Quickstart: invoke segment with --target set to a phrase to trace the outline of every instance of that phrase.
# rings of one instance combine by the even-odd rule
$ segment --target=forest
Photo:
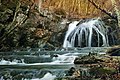
[[[0,0],[0,80],[119,80],[120,78],[120,32],[120,0]],[[46,78],[50,76],[50,79]],[[30,74],[33,73],[34,75]]]
[[[62,0],[58,1],[54,0],[30,0],[24,0],[26,1],[21,0],[15,1],[17,0],[9,0],[5,1],[1,0],[1,4],[0,6],[1,10],[0,16],[1,14],[0,26],[1,24],[0,31],[0,50],[8,50],[11,48],[16,48],[25,47],[23,48],[30,47],[41,47],[48,46],[54,49],[54,47],[61,47],[64,37],[66,29],[66,24],[62,25],[59,23],[62,22],[64,20],[69,21],[92,18],[99,17],[103,18],[108,25],[111,26],[112,30],[111,34],[116,34],[115,37],[118,40],[114,43],[118,45],[120,41],[119,36],[119,29],[116,28],[120,25],[119,17],[119,13],[120,7],[118,6],[120,3],[119,1],[111,0],[105,0],[107,1],[101,0],[102,1],[94,0]],[[62,27],[56,27],[60,25]],[[108,20],[113,20],[108,22]],[[116,23],[116,25],[114,24],[111,23]],[[53,38],[54,36],[55,40]],[[59,42],[60,40],[60,44]]]

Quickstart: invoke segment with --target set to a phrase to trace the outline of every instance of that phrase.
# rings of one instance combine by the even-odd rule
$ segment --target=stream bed
[[[14,50],[10,52],[0,52],[0,80],[33,80],[53,80],[57,78],[65,77],[67,73],[67,72],[71,67],[75,67],[74,61],[76,57],[86,55],[90,53],[88,52],[92,52],[101,54],[105,54],[105,50],[109,48],[110,47],[94,47],[90,48],[86,47],[84,48],[75,48],[61,49],[57,49],[53,51],[49,51],[44,49],[34,48]]]

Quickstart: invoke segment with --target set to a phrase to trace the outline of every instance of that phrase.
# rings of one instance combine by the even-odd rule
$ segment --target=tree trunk
[[[111,0],[113,6],[116,14],[117,16],[118,23],[118,27],[120,27],[120,11],[117,5],[117,2],[115,0]]]

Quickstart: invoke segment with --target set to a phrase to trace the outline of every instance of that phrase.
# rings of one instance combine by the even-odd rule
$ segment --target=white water
[[[94,19],[96,20],[91,20],[87,22],[80,24],[78,26],[76,25],[80,22],[79,21],[75,21],[70,24],[69,27],[69,28],[65,37],[64,43],[63,46],[64,48],[69,47],[75,47],[75,39],[77,34],[78,38],[78,44],[81,48],[82,44],[82,40],[85,40],[81,38],[83,38],[83,33],[85,33],[86,46],[87,45],[89,47],[91,47],[92,43],[93,43],[92,40],[93,31],[94,29],[98,36],[98,47],[100,44],[99,45],[100,37],[101,35],[102,37],[103,46],[107,46],[108,44],[107,38],[106,31],[104,27],[105,26],[103,22],[102,22],[98,19]],[[61,54],[56,54],[57,56],[52,57],[52,60],[51,62],[35,63],[25,63],[24,60],[19,61],[19,60],[14,59],[13,61],[9,61],[8,59],[8,61],[3,59],[0,61],[0,65],[23,65],[32,66],[36,67],[34,66],[39,65],[41,67],[43,64],[44,66],[42,67],[46,66],[50,66],[49,65],[53,67],[53,66],[56,67],[58,67],[54,65],[62,66],[60,65],[65,65],[69,66],[70,65],[71,67],[71,64],[74,65],[74,61],[76,57],[80,54],[82,53],[67,53],[60,55]],[[22,80],[53,80],[57,77],[56,74],[54,75],[48,72],[49,73],[47,73],[41,78],[24,79]],[[41,55],[43,56],[39,55],[42,57],[47,58],[51,57],[50,55]],[[71,38],[69,42],[68,37],[70,37],[71,35]],[[85,71],[88,71],[84,69],[82,70],[86,72],[84,73],[88,73]],[[30,49],[27,51],[29,52],[32,50]],[[4,80],[2,76],[0,79],[3,79]],[[35,56],[31,54],[30,56]],[[37,50],[40,51],[40,50],[41,49]],[[103,54],[105,53],[100,53]]]
[[[63,46],[64,48],[67,47],[72,47],[72,46],[68,40],[67,39],[70,34],[77,26],[76,26],[79,22],[80,21],[76,21],[72,22],[70,25],[69,23],[69,27],[64,40]]]
[[[1,59],[0,61],[0,65],[21,65],[19,64],[24,65],[30,65],[28,66],[33,65],[65,65],[74,64],[74,61],[77,56],[73,55],[71,54],[73,53],[68,53],[61,55],[57,54],[56,53],[57,57],[53,57],[51,62],[35,63],[29,63],[29,64],[24,62],[24,60],[23,59],[19,60],[13,59],[15,60],[10,61],[10,60]],[[50,57],[50,55],[46,56],[49,57]],[[44,56],[41,57],[46,58]]]
[[[68,56],[67,54],[70,54],[68,53],[63,55],[56,54],[59,56],[57,57],[53,57],[53,62],[51,62],[56,64],[59,63],[67,63],[71,64],[69,63],[73,64],[75,59],[77,56],[71,55]]]
[[[52,73],[47,72],[49,73],[47,73],[41,78],[28,79],[21,79],[24,80],[53,80],[57,77],[56,76],[51,74]]]
[[[77,43],[79,47],[82,47],[83,43],[82,45],[82,42],[85,41],[86,46],[84,47],[92,47],[92,43],[95,43],[93,42],[92,41],[92,36],[95,34],[97,34],[97,47],[100,47],[100,38],[101,40],[100,36],[102,37],[102,41],[103,45],[102,46],[104,47],[109,45],[108,42],[105,25],[101,19],[97,18],[99,19],[92,19],[83,23],[79,24],[78,25],[79,21],[75,21],[70,24],[69,25],[68,30],[65,37],[63,45],[64,48],[71,47],[75,47],[75,42],[76,38],[78,41]],[[95,32],[92,31],[94,30]],[[76,37],[77,35],[77,39]],[[84,36],[84,39],[83,38]]]
[[[12,65],[21,64],[25,64],[24,59],[18,60],[15,59],[12,61],[2,59],[0,62],[0,65]]]
[[[51,74],[49,72],[45,74],[43,78],[39,79],[42,80],[53,80],[57,77],[56,76]]]
[[[63,76],[61,77],[65,76],[65,72],[64,71],[66,70],[72,68],[70,67],[75,67],[74,62],[75,58],[80,55],[82,54],[88,54],[88,52],[87,51],[84,53],[81,52],[82,50],[86,50],[93,51],[100,50],[96,48],[94,49],[86,48],[78,50],[77,49],[76,47],[74,50],[74,52],[70,52],[62,54],[60,55],[57,51],[57,54],[51,54],[53,55],[48,54],[42,55],[30,55],[30,56],[35,56],[40,56],[40,58],[42,57],[44,59],[50,59],[49,57],[51,57],[51,61],[51,62],[35,63],[28,63],[25,61],[24,63],[24,59],[19,60],[15,59],[11,61],[8,59],[9,60],[1,59],[0,62],[0,66],[3,66],[4,67],[4,65],[8,65],[6,66],[5,67],[9,66],[8,67],[10,66],[14,68],[13,66],[15,65],[16,67],[18,64],[19,69],[21,66],[23,69],[23,66],[26,70],[26,68],[28,69],[28,67],[32,67],[28,70],[30,70],[33,68],[37,68],[37,71],[32,72],[34,74],[31,79],[31,77],[27,77],[25,76],[26,77],[22,78],[22,80],[55,80],[57,78]],[[39,66],[40,70],[48,69],[48,71],[44,73],[46,74],[43,77],[43,75],[39,77],[40,76],[35,75],[38,74],[39,74],[39,70],[38,68]],[[83,73],[81,74],[89,75],[86,69],[81,70],[85,73]],[[5,76],[0,76],[0,80],[5,80]],[[27,74],[20,73],[21,76],[21,74],[23,75],[29,75]],[[30,57],[29,56],[28,54],[27,56],[25,55],[24,57],[26,56],[26,57]],[[61,72],[61,68],[63,71],[64,72]],[[81,53],[77,52],[78,51],[80,51],[80,52]],[[52,70],[50,69],[54,69],[54,71]],[[105,53],[100,53],[103,54]],[[61,52],[60,50],[59,52]],[[31,74],[31,72],[29,73]],[[59,75],[61,76],[58,76]],[[11,77],[12,79],[12,76]],[[41,74],[41,72],[40,73]]]
[[[51,62],[37,63],[28,63],[30,64],[23,62],[25,61],[19,62],[19,60],[13,59],[15,60],[11,61],[3,59],[0,61],[0,65],[10,65],[8,66],[13,65],[22,65],[25,66],[23,65],[32,66],[38,66],[39,64],[40,67],[45,66],[55,66],[56,65],[61,66],[62,65],[63,66],[68,65],[66,66],[71,66],[71,63],[73,66],[74,62],[73,64],[75,57],[76,57],[78,56],[69,55],[73,53],[67,53],[62,55],[57,54],[57,57],[53,57]],[[41,78],[35,78],[37,77],[30,79],[26,78],[22,78],[22,80],[53,80],[58,76],[55,76],[59,74],[54,74],[54,75],[48,72]],[[0,78],[0,80],[5,80],[3,76]],[[65,67],[64,68],[65,70]]]

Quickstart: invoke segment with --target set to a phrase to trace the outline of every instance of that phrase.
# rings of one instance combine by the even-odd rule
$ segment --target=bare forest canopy
[[[59,11],[61,10],[65,12],[67,16],[65,17],[70,17],[79,18],[77,17],[84,18],[89,18],[94,17],[103,16],[106,14],[102,11],[100,10],[103,10],[110,14],[111,15],[115,14],[114,11],[114,6],[113,8],[111,0],[43,0],[45,1],[41,2],[42,3],[42,7],[52,11]],[[117,2],[116,6],[117,5],[120,5],[120,0],[116,0]],[[38,0],[34,0],[37,2],[38,2]],[[92,4],[95,3],[95,5]],[[40,3],[39,6],[41,6]],[[96,7],[97,5],[97,9]]]
[[[53,49],[56,47],[60,47],[62,46],[66,30],[67,30],[67,24],[62,24],[61,26],[61,22],[64,20],[71,20],[83,18],[91,18],[98,17],[111,16],[106,18],[108,19],[109,18],[112,20],[107,20],[106,23],[110,25],[112,33],[110,34],[115,34],[115,39],[117,39],[119,40],[116,40],[116,44],[119,44],[120,42],[120,38],[118,26],[120,27],[120,5],[120,0],[116,0],[116,2],[113,6],[113,2],[110,1],[115,1],[115,0],[0,0],[0,46],[0,51],[7,51],[12,49],[13,48],[18,48],[22,47],[23,48],[30,47],[34,48],[35,47],[39,47]]]

